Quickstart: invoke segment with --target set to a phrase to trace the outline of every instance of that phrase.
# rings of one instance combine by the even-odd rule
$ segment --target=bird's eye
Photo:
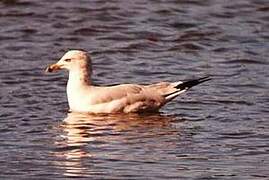
[[[72,61],[70,60],[72,59],[66,59],[63,61],[68,62]]]

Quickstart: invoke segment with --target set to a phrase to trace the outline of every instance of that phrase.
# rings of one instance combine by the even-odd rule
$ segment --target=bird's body
[[[164,82],[148,85],[128,84],[124,84],[112,86],[93,86],[91,80],[91,61],[89,56],[86,52],[77,50],[71,50],[64,55],[57,63],[48,67],[46,71],[51,72],[55,70],[64,68],[69,70],[69,77],[67,85],[67,94],[69,106],[71,111],[93,113],[126,113],[149,112],[154,112],[159,110],[164,105],[188,89],[210,79],[207,77],[190,81],[182,82],[180,81],[171,83],[169,82]]]
[[[163,105],[167,102],[167,100],[163,91],[168,92],[172,90],[171,85],[169,88],[169,83],[160,83],[160,84],[144,86],[145,85],[129,84],[125,84],[113,86],[104,87],[92,86],[83,86],[79,89],[68,86],[67,87],[68,100],[70,108],[73,111],[87,112],[96,113],[115,113],[122,112],[126,113],[135,112],[149,112],[156,111]]]

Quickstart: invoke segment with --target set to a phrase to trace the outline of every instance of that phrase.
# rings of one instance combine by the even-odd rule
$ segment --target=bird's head
[[[50,65],[46,68],[46,72],[53,72],[62,69],[66,69],[69,71],[75,70],[79,70],[86,67],[87,68],[89,68],[91,72],[91,59],[88,53],[84,51],[80,50],[70,50],[63,55],[63,56],[57,63]]]

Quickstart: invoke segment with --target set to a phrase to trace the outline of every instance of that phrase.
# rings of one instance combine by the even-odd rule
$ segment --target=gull
[[[53,72],[61,69],[65,69],[69,71],[69,76],[66,89],[69,107],[71,112],[94,113],[92,114],[105,113],[134,113],[157,112],[159,109],[182,93],[194,86],[206,81],[210,80],[209,76],[188,81],[166,82],[161,82],[147,85],[131,84],[124,84],[109,86],[99,86],[93,85],[91,78],[92,72],[92,67],[90,55],[86,51],[78,50],[70,50],[63,55],[63,56],[57,63],[50,65],[46,68],[46,72]]]

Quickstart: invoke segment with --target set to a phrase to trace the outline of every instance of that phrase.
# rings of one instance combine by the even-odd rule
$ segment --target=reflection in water
[[[0,107],[0,179],[71,179],[81,176],[85,179],[249,179],[269,179],[269,132],[268,109],[269,105],[268,92],[268,73],[269,9],[268,0],[193,0],[109,1],[105,0],[85,1],[0,0],[0,21],[1,25],[0,36]],[[182,96],[162,110],[166,114],[179,114],[187,119],[183,123],[172,117],[164,117],[159,115],[110,117],[106,116],[97,117],[69,114],[64,123],[62,121],[67,104],[66,100],[64,74],[47,75],[43,73],[45,66],[52,62],[70,47],[87,50],[91,53],[94,65],[97,70],[94,75],[95,84],[138,83],[185,79],[211,74],[215,80],[190,91],[186,96]]]
[[[84,177],[95,172],[88,172],[91,171],[88,164],[86,169],[83,163],[92,163],[90,166],[94,166],[98,155],[103,158],[113,159],[115,157],[109,153],[116,150],[118,159],[123,144],[131,144],[136,142],[140,137],[142,142],[144,138],[154,138],[165,135],[165,133],[159,130],[167,128],[171,130],[173,121],[176,120],[174,117],[164,116],[157,114],[151,115],[126,114],[108,115],[97,115],[77,113],[69,113],[67,117],[63,121],[61,127],[63,131],[61,137],[63,140],[56,143],[60,150],[56,154],[57,157],[61,157],[64,161],[57,162],[58,167],[63,168],[65,176],[80,176]]]

